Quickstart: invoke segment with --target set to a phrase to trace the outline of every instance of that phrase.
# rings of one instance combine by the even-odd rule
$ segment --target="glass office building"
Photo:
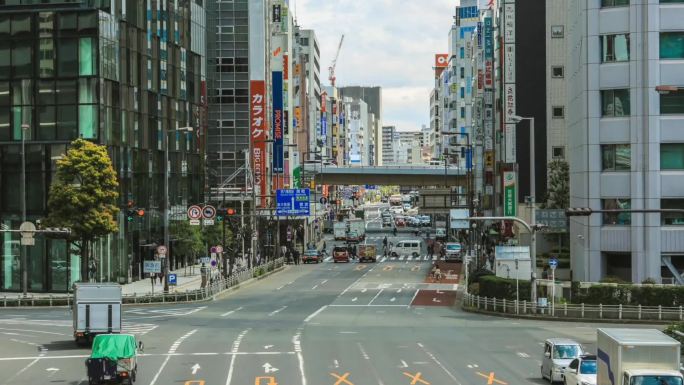
[[[96,242],[92,254],[97,267],[96,280],[124,282],[140,278],[142,260],[152,258],[154,249],[163,239],[162,222],[165,133],[168,137],[170,168],[169,197],[171,210],[183,211],[187,204],[201,202],[203,190],[202,135],[206,121],[205,52],[205,11],[201,0],[108,0],[58,1],[0,0],[0,224],[16,230],[21,222],[20,184],[22,124],[29,124],[25,135],[27,220],[34,222],[46,216],[49,187],[56,171],[56,160],[65,153],[71,140],[82,137],[107,146],[120,183],[119,231]],[[67,241],[37,236],[35,246],[28,247],[28,286],[30,291],[66,291],[81,275],[79,254]],[[0,291],[17,291],[21,289],[19,236],[0,232]],[[129,204],[146,210],[145,217],[126,221],[126,208]],[[176,130],[183,127],[194,127],[191,133]]]

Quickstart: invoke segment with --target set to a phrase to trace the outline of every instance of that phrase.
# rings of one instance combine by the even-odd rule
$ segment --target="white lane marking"
[[[412,304],[417,296],[420,289],[417,289],[414,294],[410,302],[409,303],[409,307]]]
[[[235,363],[238,354],[233,354],[230,360],[228,372],[227,374],[226,385],[230,385],[232,381]],[[232,353],[237,353],[242,340],[247,333],[248,333],[250,329],[246,329],[241,332],[233,343],[232,348]]]
[[[364,359],[369,360],[370,360],[370,358],[369,356],[361,344],[362,343],[357,343],[357,347],[358,346],[361,353]]]
[[[307,317],[304,321],[304,323],[308,323],[309,322],[314,318],[328,307],[328,305],[324,305],[326,306],[323,306],[313,313]]]
[[[342,296],[352,288],[356,286],[363,278],[366,275],[364,274],[365,275],[359,278],[342,291],[338,296],[338,298]]]
[[[284,306],[268,314],[269,317],[271,317],[277,314],[287,308],[287,306]]]
[[[311,290],[313,290],[317,289],[319,285],[317,284],[318,285],[314,285]]]
[[[201,368],[199,364],[197,363],[194,364],[196,365],[193,365],[191,369],[192,369],[192,374],[195,375],[200,368]]]
[[[221,317],[225,317],[243,309],[243,307],[239,307],[237,308],[229,311],[225,313],[221,314]]]
[[[399,366],[399,368],[408,368],[408,364],[405,362],[407,361],[401,360],[401,364],[403,365]]]
[[[417,343],[417,344],[425,354],[443,370],[456,384],[461,385],[460,381],[437,359],[434,354],[433,354],[425,349],[424,345],[420,343]]]
[[[522,352],[518,352],[516,353],[519,357],[524,358],[530,358],[530,355],[526,353]]]
[[[367,290],[368,289],[364,288],[361,290],[361,293],[365,293]]]
[[[164,369],[171,357],[170,355],[168,356],[167,356],[158,370],[150,383],[150,385],[154,385],[158,379]]]
[[[169,349],[168,352],[170,354],[176,353],[177,350],[181,343],[186,339],[198,331],[195,329],[190,331],[176,340]]]
[[[198,353],[191,353],[192,356],[212,356],[219,355],[219,353],[209,352],[200,352]]]
[[[304,363],[301,344],[301,334],[304,328],[300,327],[295,335],[292,340],[294,346],[298,361],[300,374],[301,378],[301,385],[307,385],[307,382],[305,374]]]
[[[330,307],[400,307],[407,308],[411,307],[409,305],[389,304],[375,304],[371,305],[367,304],[340,304],[338,305],[327,305]]]
[[[322,285],[328,282],[328,279],[326,279],[324,280],[320,283]]]
[[[37,330],[21,329],[9,328],[0,328],[0,330],[16,331],[34,333],[38,333],[54,335],[65,336],[68,334],[54,332],[50,332]]]
[[[401,293],[402,291],[402,289],[400,288],[396,290],[396,293]]]
[[[356,302],[358,299],[359,298],[355,297],[351,299],[352,302]]]
[[[358,332],[350,331],[342,331],[338,332],[338,334],[358,334]]]
[[[265,344],[264,349],[267,350],[271,349],[274,345],[266,345]]]
[[[393,296],[390,300],[390,302],[395,302],[396,300],[395,296],[394,298]]]
[[[13,338],[9,340],[19,343],[23,343],[38,347],[40,352],[38,356],[26,366],[20,370],[7,380],[4,384],[12,383],[14,379],[18,377],[27,370],[35,364],[42,358],[43,358],[47,352],[49,350],[42,345],[34,343],[33,342],[14,339]]]
[[[416,361],[412,362],[412,364],[417,365],[427,365],[428,363],[429,362],[421,361]]]
[[[375,300],[376,299],[380,296],[384,289],[381,289],[373,298],[369,303],[370,306]]]

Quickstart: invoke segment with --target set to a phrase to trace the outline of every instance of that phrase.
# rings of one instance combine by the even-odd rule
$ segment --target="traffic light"
[[[235,215],[236,213],[235,209],[231,208],[218,208],[216,214],[216,221],[220,223],[221,222],[222,222],[228,217]]]
[[[593,212],[594,211],[590,208],[569,208],[565,210],[565,213],[567,217],[578,216],[590,216]]]
[[[130,222],[137,218],[141,219],[144,218],[145,214],[145,210],[141,208],[130,208],[126,210],[127,221]]]

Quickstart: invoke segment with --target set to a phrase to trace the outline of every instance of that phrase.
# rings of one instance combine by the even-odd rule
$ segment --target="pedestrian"
[[[96,277],[97,267],[94,259],[91,259],[89,269],[88,271],[89,275],[89,280],[90,282],[94,282],[96,281]]]
[[[397,234],[397,228],[395,225],[393,228],[393,234],[396,238]]]
[[[383,246],[386,248],[388,244],[388,239],[386,235],[383,240]]]
[[[323,241],[322,250],[323,250],[325,251],[327,247],[326,243],[327,242]]]
[[[281,247],[281,253],[282,257],[287,257],[287,246],[283,245]]]
[[[427,248],[428,254],[430,258],[432,258],[434,251],[434,245],[431,243],[429,243]]]
[[[295,265],[299,265],[300,255],[299,251],[296,249],[294,249],[293,252],[293,257],[295,261]]]

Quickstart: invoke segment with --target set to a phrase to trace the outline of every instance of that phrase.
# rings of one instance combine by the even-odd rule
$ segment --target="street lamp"
[[[166,129],[164,132],[165,151],[164,152],[165,159],[164,172],[164,199],[163,222],[163,235],[164,239],[163,242],[169,251],[169,176],[170,172],[169,161],[169,135],[170,130]],[[164,293],[168,293],[169,289],[168,282],[168,254],[164,262]],[[193,127],[180,127],[182,128],[177,128],[173,131],[180,132],[193,132]]]
[[[26,196],[26,166],[25,143],[26,133],[30,128],[29,124],[23,123],[21,126],[21,198],[22,224],[27,221]],[[22,242],[21,249],[22,281],[22,288],[23,296],[27,297],[28,285],[27,247]]]
[[[515,115],[510,118],[516,125],[524,120],[530,120],[530,126],[529,134],[530,150],[529,171],[530,175],[530,194],[529,198],[530,208],[530,224],[533,228],[535,224],[536,206],[536,201],[535,197],[536,193],[536,186],[535,163],[536,159],[535,150],[535,117],[523,117]],[[530,243],[530,248],[531,260],[534,262],[531,271],[532,281],[536,280],[536,236],[535,232],[531,232],[531,237],[535,238],[534,241]],[[532,291],[532,296],[536,301],[536,285],[533,284],[531,289]]]

